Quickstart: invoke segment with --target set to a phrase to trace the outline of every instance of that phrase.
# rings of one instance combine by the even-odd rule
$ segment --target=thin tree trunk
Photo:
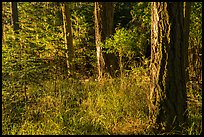
[[[184,24],[183,3],[152,2],[152,17],[151,40],[151,58],[150,75],[151,79],[150,90],[150,97],[149,95],[150,103],[149,109],[150,113],[150,118],[153,123],[159,124],[159,130],[164,129],[167,131],[169,131],[175,128],[179,131],[181,131],[181,127],[185,126],[187,119],[187,106],[186,99],[187,101],[186,91],[186,87],[185,58],[186,50],[184,35]]]
[[[103,9],[102,4],[98,3],[100,2],[95,2],[95,11],[94,9],[95,17],[95,32],[96,44],[97,60],[97,67],[98,71],[99,79],[102,78],[102,74],[104,73],[105,64],[102,52],[102,49],[100,45],[100,42],[102,42],[102,16],[103,16],[102,13]]]
[[[13,27],[15,33],[18,33],[19,27],[18,13],[17,4],[17,2],[11,2],[11,16],[12,18],[11,19]]]
[[[64,34],[65,38],[66,51],[65,56],[66,54],[66,65],[67,63],[68,76],[73,75],[74,71],[73,60],[74,53],[73,52],[73,40],[71,26],[71,15],[70,10],[67,4],[68,3],[63,3],[62,6],[63,23]]]
[[[6,35],[5,37],[6,32],[6,28],[5,25],[6,27],[5,20],[6,20],[5,16],[6,18],[5,14],[5,10],[4,7],[5,9],[3,2],[2,5],[2,46],[6,44],[5,40],[6,42]]]

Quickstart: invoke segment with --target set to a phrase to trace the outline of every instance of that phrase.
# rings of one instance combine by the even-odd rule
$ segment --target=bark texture
[[[149,113],[150,111],[150,118],[153,123],[159,124],[159,129],[165,129],[167,132],[175,128],[179,130],[186,124],[187,118],[187,107],[186,84],[186,73],[185,69],[186,65],[185,61],[186,61],[185,57],[187,53],[187,48],[184,36],[184,16],[183,3],[179,2],[152,2],[152,16],[151,39],[151,56],[150,75],[151,79],[149,100],[150,100]]]
[[[101,78],[104,71],[105,65],[105,63],[102,52],[102,47],[101,49],[100,43],[102,40],[102,15],[103,9],[102,4],[98,3],[100,2],[95,2],[95,7],[94,11],[95,17],[95,32],[96,44],[97,60],[97,66],[99,78]]]
[[[185,38],[184,42],[185,42],[184,46],[187,46],[184,48],[188,50],[185,50],[185,65],[186,71],[185,69],[186,73],[186,81],[189,81],[189,76],[188,65],[189,67],[188,62],[188,54],[189,40],[189,36],[190,22],[191,24],[190,20],[190,16],[191,8],[192,3],[190,2],[184,2],[184,40]]]
[[[73,75],[74,69],[73,60],[74,54],[73,43],[73,39],[71,27],[71,15],[70,10],[68,4],[64,2],[63,4],[62,2],[62,11],[63,21],[63,25],[65,40],[66,54],[65,52],[66,57],[66,61],[68,73],[68,76]]]
[[[100,79],[105,71],[109,73],[112,77],[114,74],[114,72],[118,67],[117,59],[115,55],[113,54],[108,54],[106,53],[102,54],[102,49],[100,45],[100,43],[105,41],[105,39],[113,34],[113,23],[114,11],[113,2],[95,2],[95,12],[94,10],[95,18],[95,36],[96,40],[97,58],[97,64],[99,77]]]

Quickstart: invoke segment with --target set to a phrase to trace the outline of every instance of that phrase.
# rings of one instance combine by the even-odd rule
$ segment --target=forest
[[[202,135],[202,2],[2,2],[2,135],[8,135]]]

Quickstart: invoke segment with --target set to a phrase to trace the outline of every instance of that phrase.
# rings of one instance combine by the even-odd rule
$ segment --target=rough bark
[[[102,77],[102,76],[105,71],[109,73],[112,77],[113,76],[115,71],[118,67],[117,59],[115,55],[113,54],[108,54],[106,53],[102,54],[102,49],[100,45],[100,43],[105,41],[105,39],[113,34],[113,22],[114,10],[113,3],[111,2],[95,2],[95,24],[95,34],[96,40],[97,58],[98,70],[99,78]]]
[[[17,2],[11,2],[11,19],[13,27],[15,33],[18,33],[19,27],[18,13],[17,4]]]
[[[103,73],[104,73],[105,64],[102,52],[102,47],[101,49],[100,43],[102,40],[102,24],[101,26],[102,22],[102,6],[103,5],[99,4],[99,2],[95,2],[95,7],[94,11],[95,17],[95,32],[96,44],[97,60],[97,66],[99,78],[101,78]]]
[[[105,41],[106,37],[110,37],[113,33],[114,19],[114,7],[113,2],[105,2],[104,5],[105,11],[104,15],[105,13],[103,20],[104,18],[104,23],[105,29],[104,31],[105,35],[104,39]],[[104,53],[105,66],[106,72],[110,74],[110,76],[115,76],[115,72],[119,67],[118,59],[117,58],[115,54],[113,53]]]
[[[185,41],[184,39],[185,44],[183,45],[187,46],[184,48],[188,50],[185,50],[185,63],[186,71],[185,69],[186,73],[186,81],[189,81],[189,77],[188,64],[188,54],[189,40],[189,36],[190,22],[190,18],[191,6],[191,2],[184,2],[184,37]]]
[[[184,35],[184,22],[183,3],[178,3],[174,2],[170,3],[166,2],[152,2],[152,17],[151,40],[151,56],[150,75],[151,79],[149,100],[150,100],[149,110],[150,114],[150,118],[153,123],[157,123],[159,126],[159,130],[164,129],[167,131],[174,129],[180,130],[186,122],[187,114],[187,106],[186,99],[187,101],[186,90],[186,85],[185,58],[186,50]]]
[[[67,3],[62,3],[62,9],[63,21],[63,25],[65,40],[66,54],[65,52],[66,57],[66,61],[68,73],[68,76],[73,75],[73,68],[74,70],[73,61],[73,57],[74,55],[73,50],[74,52],[73,47],[73,40],[71,26],[71,15],[69,7]]]

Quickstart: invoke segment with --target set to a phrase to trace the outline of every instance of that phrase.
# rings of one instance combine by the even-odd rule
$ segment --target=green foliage
[[[191,10],[192,10],[190,17],[190,21],[191,21],[190,25],[189,40],[188,56],[189,62],[189,79],[191,83],[196,84],[201,84],[202,80],[202,2],[192,2]],[[201,89],[201,86],[200,87]]]
[[[46,52],[46,46],[42,44],[47,42],[42,42],[41,37],[42,39],[46,36],[44,36],[44,32],[42,32],[42,30],[36,28],[45,27],[47,23],[35,25],[37,24],[34,21],[37,19],[34,17],[29,19],[32,19],[30,20],[26,19],[26,15],[27,16],[33,12],[29,10],[25,11],[25,7],[30,6],[30,7],[34,6],[35,8],[36,4],[34,3],[19,3],[19,11],[20,25],[21,29],[19,30],[19,34],[13,34],[12,27],[8,24],[3,24],[10,30],[7,32],[5,32],[4,38],[3,49],[2,47],[3,59],[3,65],[2,63],[3,69],[3,81],[4,85],[8,85],[8,83],[13,83],[11,84],[17,83],[20,85],[25,85],[33,83],[40,83],[40,79],[45,79],[48,71],[48,67],[45,63],[40,57],[42,53],[42,52]],[[4,7],[8,6],[5,3]]]
[[[111,37],[112,38],[106,39],[105,44],[102,44],[102,48],[103,46],[106,50],[104,51],[108,53],[113,53],[117,55],[119,54],[123,56],[123,55],[127,55],[127,57],[131,57],[132,53],[133,55],[134,49],[133,51],[134,46],[135,42],[134,44],[133,38],[134,38],[132,34],[130,32],[123,28],[119,29],[116,29],[116,33]]]
[[[202,28],[201,30],[202,24],[202,2],[192,2],[191,10],[192,10],[191,14],[190,18],[191,16],[191,23],[190,25],[191,29],[190,33],[191,31],[191,36],[193,33],[195,37],[197,37],[201,38],[202,36]],[[196,42],[201,42],[200,40]]]
[[[113,53],[120,58],[120,63],[121,69],[126,68],[128,68],[136,66],[142,66],[137,64],[141,64],[145,65],[146,63],[145,55],[146,49],[144,39],[145,41],[146,34],[140,34],[139,35],[137,27],[130,30],[128,30],[124,28],[116,28],[116,30],[115,34],[110,37],[111,38],[106,39],[104,43],[101,43],[101,47],[103,47],[103,52],[108,53]]]
[[[66,53],[63,32],[63,26],[60,3],[54,2],[18,2],[19,17],[20,27],[19,34],[14,34],[11,24],[10,2],[2,2],[2,26],[3,30],[2,47],[2,134],[10,134],[14,135],[19,134],[53,134],[57,135],[68,134],[80,135],[101,134],[155,134],[150,128],[155,125],[149,125],[148,120],[148,111],[146,95],[148,95],[150,82],[149,79],[148,68],[144,69],[142,65],[135,67],[138,62],[145,62],[144,58],[147,48],[150,44],[150,25],[151,21],[150,16],[150,3],[144,2],[137,2],[133,3],[125,2],[115,3],[114,23],[115,29],[115,33],[103,43],[101,44],[105,52],[112,53],[121,58],[121,63],[124,67],[124,69],[131,68],[129,72],[123,71],[124,75],[119,78],[105,78],[100,81],[96,80],[90,76],[95,74],[96,58],[94,18],[93,14],[94,4],[89,2],[69,3],[71,8],[71,17],[75,57],[74,62],[77,75],[77,79],[65,79],[66,74],[65,51]],[[189,126],[186,130],[188,134],[196,135],[201,134],[202,128],[202,98],[200,82],[200,75],[202,71],[201,57],[202,41],[202,13],[202,4],[196,1],[192,7],[190,30],[190,44],[189,48],[190,76],[191,83],[188,87],[188,96]],[[198,60],[193,64],[193,59]],[[195,55],[199,55],[199,58],[195,58]],[[88,79],[84,80],[85,75]]]
[[[78,57],[74,59],[76,70],[77,73],[84,76],[85,75],[93,75],[94,71],[93,69],[96,65],[95,46],[95,41],[94,22],[93,13],[94,7],[94,3],[85,2],[82,2],[78,3],[73,3],[72,16],[72,22],[73,38],[73,42],[75,49],[75,57]]]
[[[132,8],[135,4],[136,3],[128,2],[114,2],[114,28],[118,27],[122,27],[127,28],[131,26],[128,26],[128,23],[131,21],[132,17],[130,12]]]
[[[142,27],[146,27],[144,26],[149,27],[151,24],[151,3],[149,2],[138,2],[136,3],[135,3],[130,13],[131,13],[132,17],[132,23],[136,23],[134,24],[136,25],[140,24]]]
[[[129,24],[130,28],[131,29],[133,30],[136,38],[137,38],[136,42],[137,44],[135,45],[140,45],[142,48],[142,52],[141,52],[146,58],[150,58],[151,52],[150,47],[151,43],[151,3],[149,2],[136,2],[131,11],[132,19]]]

